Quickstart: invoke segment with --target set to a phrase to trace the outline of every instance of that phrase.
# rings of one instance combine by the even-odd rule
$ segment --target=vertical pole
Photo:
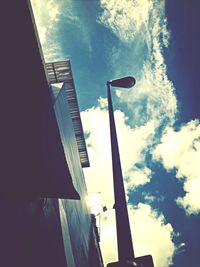
[[[129,221],[126,200],[124,186],[121,165],[119,151],[117,138],[116,129],[114,118],[113,108],[111,94],[110,85],[108,81],[107,84],[108,107],[109,111],[110,130],[111,144],[112,158],[113,178],[114,189],[115,203],[116,224],[117,232],[118,254],[118,261],[120,262],[134,261],[134,253],[132,241]]]

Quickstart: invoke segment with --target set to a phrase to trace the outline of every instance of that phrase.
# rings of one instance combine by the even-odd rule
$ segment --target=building
[[[89,161],[86,148],[81,121],[75,88],[72,74],[70,61],[63,61],[59,62],[47,63],[46,66],[47,72],[51,86],[55,113],[60,131],[62,143],[65,144],[64,149],[72,179],[73,184],[80,196],[80,201],[68,199],[69,200],[59,199],[59,208],[61,215],[61,221],[66,257],[69,262],[68,266],[102,266],[102,260],[100,251],[97,240],[98,240],[98,233],[96,230],[95,221],[94,217],[90,215],[86,203],[86,186],[82,168],[85,167],[89,167]],[[56,84],[61,84],[61,86],[57,88]],[[71,236],[71,240],[67,239]]]
[[[82,168],[89,166],[89,162],[81,122],[71,68],[70,61],[45,64],[43,57],[31,8],[29,1],[22,1],[5,4],[2,11],[6,14],[4,22],[7,26],[2,34],[5,56],[0,60],[3,67],[2,77],[1,112],[1,156],[2,160],[0,171],[0,211],[1,215],[0,226],[0,266],[8,267],[13,266],[28,267],[80,267],[102,267],[103,263],[99,246],[99,239],[94,217],[90,214],[85,201],[87,192]],[[55,84],[62,82],[61,88]]]

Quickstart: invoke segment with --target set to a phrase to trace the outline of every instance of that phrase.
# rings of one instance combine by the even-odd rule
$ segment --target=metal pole
[[[119,262],[133,261],[135,257],[133,247],[132,241],[129,221],[126,200],[124,186],[121,165],[117,137],[113,109],[111,94],[110,85],[108,81],[107,83],[108,108],[109,110],[110,131],[111,143],[112,159],[113,177],[115,202],[116,225],[117,231],[118,254],[118,258]]]

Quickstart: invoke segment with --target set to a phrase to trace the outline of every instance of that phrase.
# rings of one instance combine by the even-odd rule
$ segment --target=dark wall
[[[58,206],[58,201],[55,199],[36,199],[31,201],[23,199],[17,200],[12,200],[0,201],[0,210],[1,214],[0,227],[0,266],[5,267],[13,267],[11,266],[20,267],[42,267],[46,266],[51,267],[67,267],[66,263],[62,238]]]
[[[88,258],[90,234],[90,216],[85,201],[86,187],[75,140],[69,118],[67,118],[67,134],[64,138],[62,144],[51,97],[49,87],[44,68],[44,63],[42,57],[29,7],[29,1],[23,0],[8,2],[2,5],[1,11],[3,15],[1,38],[1,46],[3,53],[1,60],[1,102],[0,106],[1,124],[0,138],[1,142],[0,147],[1,164],[0,175],[0,267],[46,267],[66,267],[66,259],[71,258],[69,248],[66,240],[70,241],[76,267],[88,267]],[[56,198],[74,197],[75,192],[72,187],[72,181],[82,200],[59,200]],[[48,197],[56,197],[54,199]]]
[[[0,179],[0,197],[6,198],[23,196],[28,197],[42,196],[43,197],[68,197],[66,196],[76,197],[71,189],[70,181],[71,177],[69,171],[61,142],[53,107],[49,88],[44,68],[44,64],[34,25],[29,7],[29,1],[21,0],[23,1],[9,1],[2,5],[1,11],[4,15],[0,17],[6,19],[1,23],[3,30],[1,33],[1,85],[0,123],[1,128],[0,135],[0,154],[1,158]]]

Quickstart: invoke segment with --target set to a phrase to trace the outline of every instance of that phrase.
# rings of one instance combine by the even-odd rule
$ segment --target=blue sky
[[[132,75],[136,78],[137,82],[134,88],[126,91],[117,89],[113,92],[113,97],[121,157],[134,245],[136,256],[152,254],[155,262],[155,267],[180,266],[199,267],[198,261],[200,210],[199,194],[200,190],[200,132],[199,113],[200,67],[199,58],[200,36],[198,28],[199,22],[198,14],[199,6],[198,0],[189,1],[181,0],[77,0],[54,0],[44,1],[32,0],[39,33],[46,61],[70,59],[79,101],[83,125],[86,135],[91,167],[84,170],[89,193],[94,194],[100,192],[101,204],[108,206],[108,211],[101,215],[101,245],[105,263],[116,260],[116,245],[114,212],[112,208],[113,203],[111,162],[106,94],[106,80],[128,75]],[[100,211],[100,205],[96,209]]]

